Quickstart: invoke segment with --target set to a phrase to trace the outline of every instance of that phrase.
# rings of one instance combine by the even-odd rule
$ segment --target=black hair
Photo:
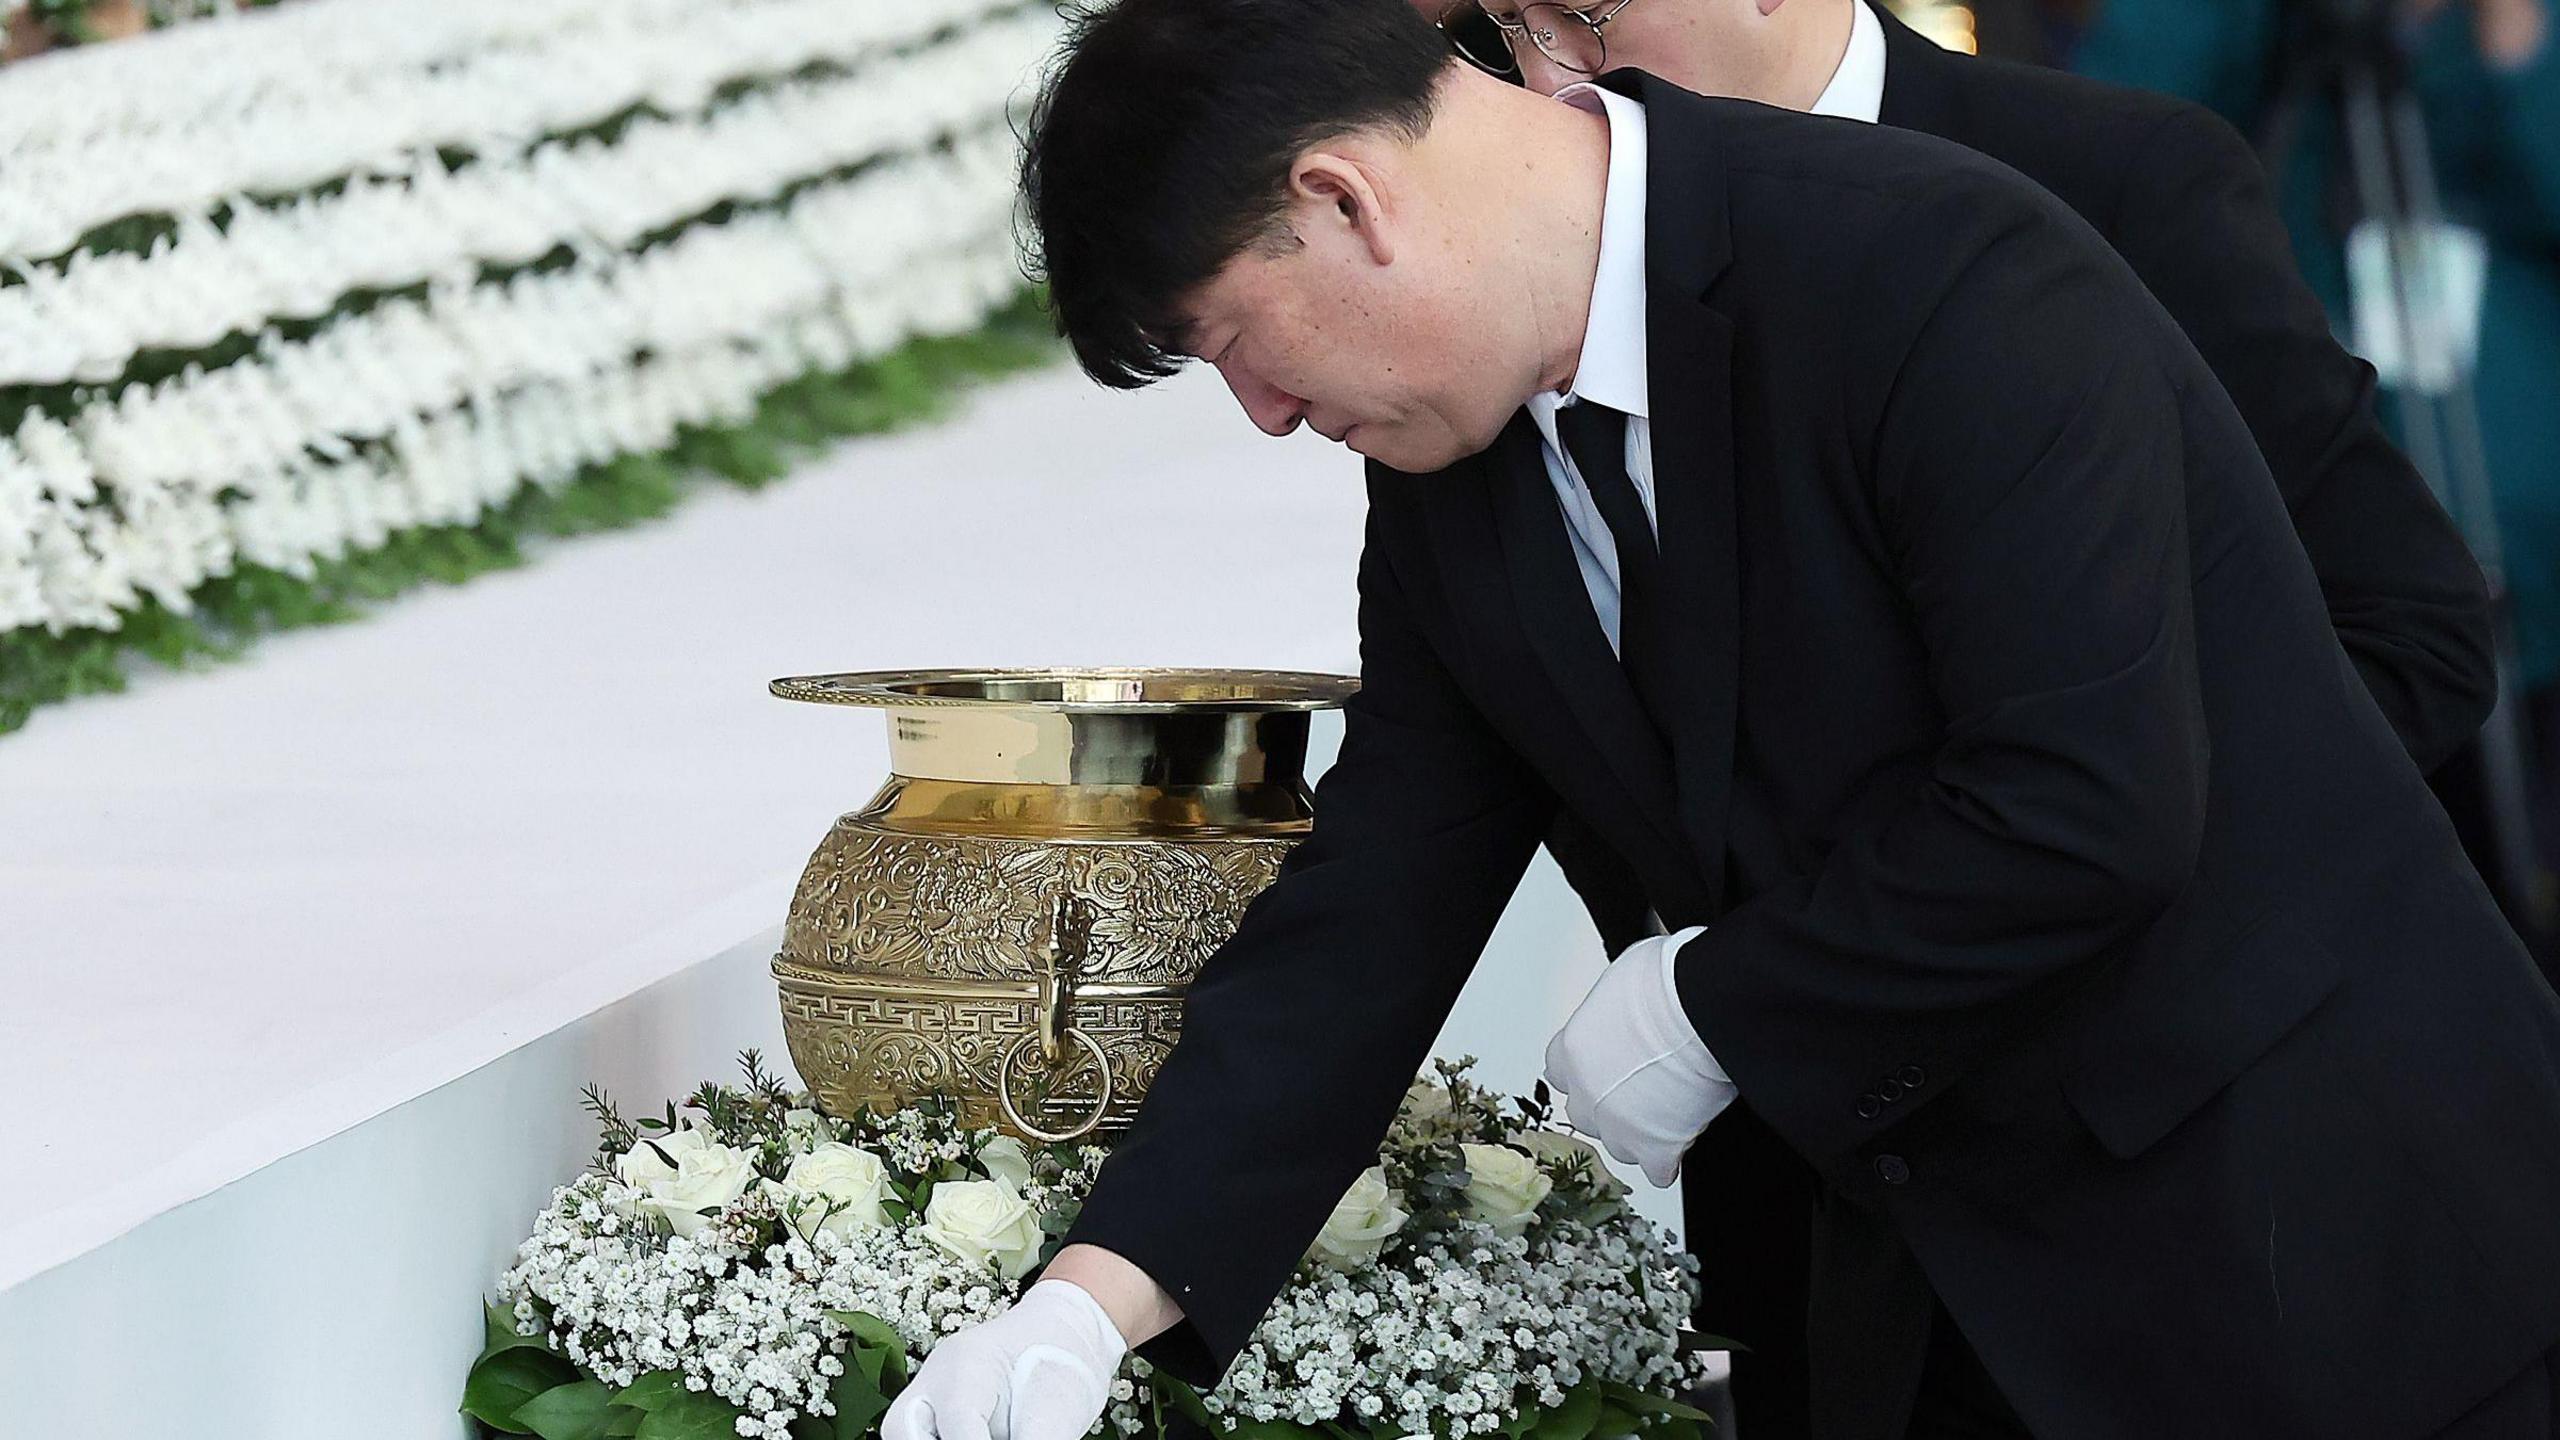
[[[1176,372],[1182,299],[1252,245],[1286,243],[1281,223],[1290,168],[1309,145],[1373,126],[1413,139],[1428,131],[1438,78],[1454,56],[1439,32],[1404,0],[1121,0],[1074,16],[1032,113],[1020,175],[1032,235],[1025,238],[1030,275],[1047,283],[1053,314],[1086,373],[1108,387],[1136,388]]]

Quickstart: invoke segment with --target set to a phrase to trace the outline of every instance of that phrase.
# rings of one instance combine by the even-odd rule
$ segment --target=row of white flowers
[[[1019,14],[902,63],[752,94],[695,120],[639,120],[610,143],[596,137],[544,144],[511,155],[450,166],[433,151],[407,156],[405,174],[358,177],[346,187],[274,207],[242,206],[221,226],[198,214],[149,252],[74,253],[62,261],[22,267],[23,284],[0,290],[0,384],[106,383],[144,348],[196,349],[268,321],[324,316],[351,291],[433,281],[468,281],[479,265],[525,262],[564,245],[619,248],[726,201],[759,201],[806,177],[906,152],[986,116],[984,76],[1025,74],[1054,37],[1054,18]],[[873,225],[870,242],[897,256],[914,248]],[[970,177],[983,188],[1001,184],[1004,176],[981,171]]]
[[[743,420],[776,385],[884,353],[916,335],[965,332],[1014,293],[1011,104],[1059,25],[1055,12],[1016,0],[909,0],[893,7],[805,0],[311,0],[52,58],[17,68],[0,92],[0,255],[20,283],[0,287],[0,385],[78,386],[70,405],[0,411],[0,630],[111,628],[148,599],[184,613],[195,588],[248,562],[296,574],[412,527],[470,522],[530,485],[559,486],[585,466],[667,448],[683,426]],[[145,253],[50,253],[107,220],[163,211],[177,231]],[[256,338],[156,383],[115,384],[143,353],[200,351],[233,335]],[[543,138],[645,104],[656,110],[602,134]],[[567,246],[568,263],[483,277]],[[350,307],[355,295],[419,288],[425,293]],[[702,218],[725,201],[748,205],[715,224]],[[242,196],[298,191],[298,200],[252,204]]]
[[[14,69],[0,92],[0,168],[10,203],[0,206],[0,257],[52,256],[94,227],[136,213],[191,213],[236,194],[296,192],[442,146],[487,153],[602,121],[640,104],[679,116],[700,111],[727,82],[780,75],[817,63],[864,64],[1021,6],[1021,0],[903,0],[895,5],[806,0],[316,0],[63,54]],[[1017,83],[1017,73],[978,77],[971,90]]]
[[[1007,142],[999,133],[905,165],[809,188],[786,209],[692,229],[664,246],[560,269],[522,272],[502,284],[446,287],[333,319],[305,339],[285,341],[271,333],[250,359],[126,389],[84,407],[68,425],[98,477],[122,486],[190,482],[212,489],[339,440],[383,435],[399,420],[540,380],[563,380],[627,361],[636,351],[683,351],[721,338],[745,340],[835,300],[895,289],[914,262],[1008,229],[1008,193],[985,172],[1004,168]],[[31,413],[22,426],[39,431],[61,424]],[[65,500],[91,499],[74,480]]]
[[[474,399],[436,413],[389,415],[375,448],[333,443],[338,458],[283,452],[246,467],[222,466],[232,478],[220,489],[190,478],[104,485],[74,429],[31,415],[14,439],[0,435],[0,630],[29,625],[112,629],[146,595],[184,614],[193,588],[246,562],[309,576],[317,562],[382,544],[392,532],[422,525],[464,523],[505,502],[524,484],[558,485],[585,465],[666,448],[680,426],[745,419],[762,393],[796,376],[877,355],[908,335],[964,331],[1018,287],[1009,233],[999,231],[962,250],[909,268],[894,288],[776,316],[754,338],[728,338]],[[395,345],[353,355],[364,367],[332,371],[352,394],[383,394],[410,377]],[[205,376],[265,377],[268,401],[277,399],[274,369],[248,362]],[[210,425],[194,437],[211,447],[243,433]],[[583,332],[576,316],[554,316],[565,336]],[[104,490],[113,506],[79,502]]]

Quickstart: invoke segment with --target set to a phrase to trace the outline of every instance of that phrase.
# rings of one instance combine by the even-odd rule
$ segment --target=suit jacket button
[[[1876,1157],[1874,1164],[1877,1175],[1882,1182],[1890,1186],[1899,1186],[1908,1182],[1911,1177],[1910,1167],[1901,1156],[1893,1154],[1883,1154]]]
[[[1915,1090],[1924,1086],[1927,1081],[1927,1075],[1923,1068],[1915,1064],[1909,1064],[1901,1068],[1896,1078],[1905,1088]]]
[[[1883,1102],[1878,1095],[1870,1093],[1861,1095],[1857,1103],[1857,1111],[1861,1118],[1873,1119],[1882,1112]]]
[[[1876,1093],[1888,1104],[1898,1101],[1906,1092],[1904,1086],[1892,1077],[1887,1077],[1879,1083]]]

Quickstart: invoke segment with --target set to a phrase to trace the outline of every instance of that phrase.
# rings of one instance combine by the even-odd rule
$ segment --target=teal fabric
[[[2525,688],[2538,690],[2560,680],[2560,43],[2549,38],[2521,68],[2499,71],[2481,60],[2466,5],[2447,4],[2413,34],[2412,82],[2427,117],[2434,163],[2447,214],[2482,231],[2491,253],[2477,389]],[[2213,107],[2249,134],[2257,134],[2272,99],[2267,90],[2277,22],[2273,0],[2109,0],[2075,53],[2075,67],[2094,77],[2178,94]],[[2347,288],[2337,195],[2346,192],[2342,149],[2333,108],[2317,102],[2305,106],[2278,197],[2304,273],[2346,338]]]

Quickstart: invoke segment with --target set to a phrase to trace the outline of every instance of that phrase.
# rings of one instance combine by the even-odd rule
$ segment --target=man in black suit
[[[2550,1436],[2560,1288],[2560,1014],[2344,650],[2253,437],[2178,327],[2082,220],[2007,169],[1932,138],[1694,96],[1631,71],[1567,108],[1458,67],[1403,0],[1128,0],[1083,24],[1033,124],[1025,179],[1060,322],[1090,374],[1126,386],[1207,359],[1266,431],[1312,426],[1372,460],[1361,612],[1363,675],[1314,831],[1193,987],[1182,1037],[1059,1256],[1014,1311],[943,1342],[887,1418],[888,1440],[1068,1440],[1092,1423],[1125,1340],[1186,1379],[1215,1380],[1384,1130],[1539,839],[1569,810],[1616,851],[1671,934],[1612,966],[1552,1050],[1587,1128],[1658,1178],[1737,1093],[1819,1177],[1811,1313],[1819,1435]],[[1586,1041],[1649,1032],[1670,1042],[1643,1054]]]
[[[2201,353],[2249,426],[2303,543],[2341,643],[2420,770],[2432,771],[2475,733],[2496,695],[2484,582],[2456,530],[2377,420],[2374,371],[2336,343],[2321,306],[2300,277],[2253,152],[2223,119],[2184,100],[1944,51],[1866,0],[1605,0],[1583,10],[1522,12],[1517,0],[1415,0],[1482,67],[1550,95],[1609,67],[1635,67],[1693,91],[1936,134],[2008,164],[2067,203],[2129,264]],[[1809,1425],[1804,1324],[1815,1177],[1746,1102],[1718,1118],[1688,1160],[1687,1237],[1703,1268],[1699,1327],[1750,1344],[1734,1361],[1733,1401],[1753,1440],[1804,1434]],[[1614,956],[1653,931],[1640,885],[1596,835],[1565,814],[1548,843]]]

